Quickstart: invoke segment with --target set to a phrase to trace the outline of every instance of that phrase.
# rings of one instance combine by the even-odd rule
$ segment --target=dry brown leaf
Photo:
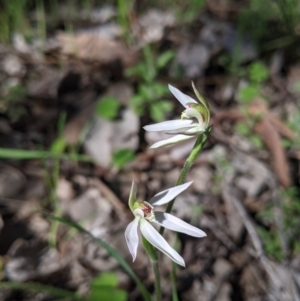
[[[285,187],[291,186],[291,181],[288,166],[287,160],[285,154],[284,148],[282,147],[280,137],[277,131],[268,119],[269,118],[263,118],[255,125],[255,130],[261,137],[264,141],[266,145],[269,149],[274,159],[274,168],[278,176],[280,183]]]
[[[61,44],[61,50],[63,54],[68,55],[73,55],[81,59],[92,61],[96,61],[102,64],[104,64],[120,59],[122,62],[125,67],[132,66],[135,62],[136,57],[136,53],[132,50],[128,49],[123,43],[116,41],[94,34],[88,33],[84,33],[73,35],[62,33],[57,34],[57,38]]]
[[[249,112],[253,115],[264,114],[264,115],[272,124],[281,135],[289,139],[294,140],[296,136],[294,132],[287,127],[280,119],[280,118],[271,112],[269,110],[266,105],[261,99],[257,98],[249,107]]]
[[[229,119],[235,121],[239,121],[244,119],[245,117],[243,113],[239,110],[237,109],[232,109],[228,110],[225,110],[221,111],[216,114],[215,115],[212,119],[212,124],[215,124],[219,123],[224,119]]]
[[[295,135],[278,117],[269,111],[265,103],[264,103],[259,99],[254,100],[248,108],[249,113],[254,116],[260,116],[260,119],[255,126],[254,129],[261,137],[270,151],[274,160],[274,168],[278,176],[280,182],[283,186],[287,187],[291,185],[291,182],[288,165],[284,149],[281,144],[280,134],[290,139],[294,139]],[[245,117],[243,113],[237,109],[233,109],[231,110],[223,111],[214,116],[213,121],[214,123],[218,123],[222,120],[226,118],[236,121],[241,120]]]
[[[296,134],[283,123],[279,118],[279,117],[270,112],[269,111],[268,115],[267,115],[270,121],[276,128],[279,133],[283,136],[291,140],[293,140],[296,138]]]

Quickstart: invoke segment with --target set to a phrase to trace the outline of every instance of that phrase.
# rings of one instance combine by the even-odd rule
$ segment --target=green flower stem
[[[191,152],[184,165],[175,186],[183,184],[185,178],[191,167],[198,156],[202,150],[207,141],[212,128],[213,127],[209,127],[206,131],[198,137]],[[172,301],[177,301],[179,300],[177,290],[176,281],[176,277],[177,265],[173,262],[171,275],[172,289]],[[166,211],[168,213],[170,213],[172,209],[175,199],[168,204]],[[178,234],[176,234],[175,238],[174,249],[178,251]],[[159,231],[161,235],[163,235],[164,229],[162,226]]]
[[[154,274],[155,280],[155,291],[156,301],[161,301],[162,296],[161,287],[160,279],[159,266],[158,261],[152,261],[151,259],[151,262]]]
[[[172,301],[179,301],[179,299],[177,289],[177,276],[176,278],[177,265],[174,261],[172,264],[171,280],[172,290]],[[178,235],[176,232],[175,239],[174,246],[173,246],[176,251],[178,251],[179,247],[179,242]]]
[[[146,251],[150,259],[150,260],[154,274],[155,282],[155,291],[156,301],[161,301],[161,288],[160,277],[158,259],[157,252],[155,248],[142,236],[143,243]]]
[[[207,141],[212,128],[213,127],[209,127],[203,134],[199,135],[190,154],[185,163],[182,169],[178,179],[176,183],[176,186],[183,184],[184,180],[186,176],[193,164],[196,159],[202,150]],[[173,199],[170,203],[169,201],[166,211],[166,213],[170,213],[172,209],[175,199]],[[164,227],[160,227],[160,228],[159,232],[162,236],[164,232]]]

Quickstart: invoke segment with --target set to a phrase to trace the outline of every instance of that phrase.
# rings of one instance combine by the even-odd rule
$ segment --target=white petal
[[[192,128],[188,129],[185,131],[185,135],[194,135],[205,132],[206,129],[205,124],[202,124],[198,125]]]
[[[162,226],[165,228],[178,232],[184,233],[195,237],[202,237],[206,236],[205,232],[195,227],[176,217],[170,214],[162,212],[155,212],[155,218],[153,221]]]
[[[199,111],[194,108],[188,108],[184,111],[183,116],[184,116],[188,118],[196,118],[198,120],[198,124],[202,124],[204,123],[203,118]]]
[[[192,181],[174,187],[163,191],[157,194],[153,197],[150,199],[149,203],[154,206],[159,206],[167,203],[174,199],[175,197],[185,190],[191,185],[193,181]]]
[[[137,187],[137,186],[134,180],[133,180],[130,192],[129,199],[128,204],[129,202],[129,206],[131,210],[132,212],[133,210],[133,206],[135,201],[136,203]]]
[[[137,216],[132,222],[127,225],[125,232],[125,236],[128,248],[133,258],[133,262],[135,260],[137,253],[138,241],[139,243],[137,228],[140,219],[141,218]]]
[[[181,134],[186,135],[190,135],[195,136],[193,135],[199,134],[205,132],[206,128],[205,124],[200,124],[194,123],[192,127],[179,130],[177,130],[165,132],[167,134],[174,134],[176,135]]]
[[[174,87],[169,84],[169,86],[168,84],[169,89],[172,93],[182,105],[186,108],[188,107],[187,104],[190,103],[194,103],[198,104],[196,103],[198,102],[189,96],[181,92],[181,91]]]
[[[140,229],[144,237],[155,247],[168,256],[175,262],[180,265],[185,266],[185,263],[183,259],[167,242],[155,229],[150,223],[143,219],[141,219],[140,224]]]
[[[155,124],[149,125],[144,126],[143,128],[147,131],[164,131],[181,129],[183,128],[190,127],[193,121],[191,120],[170,120],[172,121],[167,121]]]
[[[158,148],[169,145],[175,144],[180,142],[183,141],[193,138],[193,136],[191,135],[186,135],[180,134],[173,137],[157,142],[150,146],[150,148],[155,149],[153,148]]]

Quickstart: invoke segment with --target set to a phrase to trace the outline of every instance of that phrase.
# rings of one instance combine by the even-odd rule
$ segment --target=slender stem
[[[151,259],[152,268],[154,273],[155,281],[155,293],[156,301],[161,301],[162,296],[161,287],[160,279],[159,266],[158,261],[152,261]]]
[[[178,179],[176,183],[176,186],[183,184],[184,180],[186,176],[193,164],[196,159],[202,150],[207,141],[212,128],[213,127],[209,127],[205,132],[198,137],[191,152],[184,165],[182,169]],[[177,265],[173,262],[171,275],[172,287],[172,299],[173,301],[177,301],[179,300],[177,291],[176,282],[176,275]],[[175,199],[173,199],[168,205],[166,211],[168,213],[170,213],[172,209]],[[176,233],[174,249],[177,250],[178,248],[178,233],[177,235]],[[161,235],[163,235],[164,229],[162,226],[159,231]]]
[[[183,184],[185,178],[197,157],[202,150],[204,146],[208,139],[209,135],[211,131],[211,127],[209,127],[203,134],[199,135],[190,154],[185,163],[182,169],[178,179],[176,183],[176,186]],[[166,211],[168,213],[170,213],[172,209],[175,199],[173,199],[170,203],[169,201]],[[164,232],[164,227],[160,227],[160,228],[159,232],[162,236]]]
[[[177,264],[174,262],[173,261],[172,268],[171,276],[172,294],[172,301],[179,301],[179,299],[177,289],[176,273],[177,269]],[[174,246],[173,246],[176,251],[178,251],[179,243],[178,236],[177,232],[175,238]]]
[[[161,288],[160,277],[158,259],[157,252],[155,248],[142,236],[142,240],[146,251],[148,255],[149,256],[153,271],[155,280],[155,291],[156,301],[161,301]]]

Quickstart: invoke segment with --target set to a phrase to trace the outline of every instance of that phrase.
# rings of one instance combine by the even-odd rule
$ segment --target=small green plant
[[[253,130],[253,126],[249,125],[247,121],[242,121],[244,122],[237,123],[235,126],[235,131],[240,134],[244,136],[251,142],[253,146],[259,149],[262,149],[264,145],[262,140]]]
[[[131,36],[130,33],[131,26],[130,25],[130,19],[129,17],[134,3],[135,2],[131,0],[125,1],[121,0],[117,0],[117,19],[119,24],[123,30],[125,38],[128,40],[129,40]]]
[[[173,104],[168,100],[164,100],[163,97],[168,91],[166,86],[157,82],[157,78],[160,70],[164,68],[173,57],[174,53],[170,50],[165,52],[158,56],[156,60],[149,46],[145,46],[143,50],[144,58],[137,66],[127,70],[127,76],[134,77],[132,76],[138,77],[141,81],[137,88],[137,92],[130,101],[130,104],[138,115],[143,115],[148,109],[152,119],[157,122],[164,120],[167,113],[173,109]]]
[[[269,72],[265,65],[259,61],[255,61],[257,62],[253,62],[249,67],[249,77],[252,82],[258,84],[262,83],[267,80],[269,76]]]
[[[98,115],[106,119],[110,119],[109,120],[113,119],[117,117],[119,111],[120,105],[119,101],[115,98],[107,96],[98,101],[97,105],[96,106],[96,111]]]
[[[127,300],[127,293],[123,290],[117,288],[118,284],[118,279],[116,273],[102,273],[99,277],[95,278],[91,283],[90,288],[90,292],[88,296],[81,295],[76,292],[70,291],[52,286],[31,282],[24,283],[12,282],[1,282],[0,287],[3,291],[3,289],[19,290],[46,294],[50,296],[54,296],[57,298],[54,300],[62,300],[85,301],[106,301],[110,300],[119,301],[123,301]],[[146,298],[143,300],[151,300]]]
[[[37,33],[40,39],[41,39],[44,41],[46,40],[47,36],[47,31],[46,16],[45,11],[44,0],[36,0],[36,10],[37,28]]]
[[[202,204],[197,204],[199,205],[193,205],[192,208],[191,221],[192,223],[196,223],[199,219],[199,218],[202,214],[204,212],[204,208]]]
[[[300,246],[299,242],[300,234],[300,198],[298,189],[295,187],[292,187],[281,190],[282,207],[281,207],[283,215],[283,229],[285,238],[290,249],[291,255],[300,253]],[[259,232],[263,240],[266,253],[270,255],[278,260],[282,259],[283,254],[281,249],[279,236],[276,230],[274,230],[271,226],[274,221],[274,207],[271,202],[262,212],[260,212],[258,216],[263,222],[265,224],[272,228],[272,230],[266,230],[266,228],[260,228]]]
[[[283,206],[284,216],[284,223],[285,231],[288,241],[289,245],[290,245],[293,252],[299,251],[299,244],[298,244],[300,236],[300,198],[298,189],[295,187],[291,187],[286,189],[282,190],[282,197],[285,201]]]
[[[258,227],[258,231],[262,239],[264,247],[266,254],[270,256],[279,261],[281,261],[283,257],[283,254],[281,246],[279,237],[276,231],[274,232],[273,232],[262,227]]]
[[[26,10],[28,5],[26,0],[5,0],[1,2],[0,25],[0,42],[9,42],[11,33],[17,31],[25,34],[28,27],[28,22],[25,17],[26,15]]]
[[[277,12],[276,7],[274,3],[270,3],[271,1],[250,0],[248,5],[243,8],[239,15],[238,24],[239,30],[243,33],[247,33],[258,45],[268,34],[268,25],[271,20],[277,16]],[[255,20],[255,22],[252,21]]]
[[[300,115],[300,109],[296,110],[294,110],[289,117],[287,121],[287,124],[288,126],[296,135],[295,139],[293,141],[285,139],[283,143],[285,143],[284,145],[288,146],[289,147],[300,148],[300,137],[299,133]]]
[[[247,6],[244,7],[239,14],[238,23],[238,27],[240,32],[252,38],[252,39],[258,46],[263,47],[270,39],[280,40],[286,37],[286,35],[293,36],[295,33],[294,29],[300,17],[300,13],[298,8],[299,2],[298,0],[268,0],[264,1],[256,0],[250,0]],[[290,38],[289,43],[293,42]]]
[[[101,275],[93,280],[91,284],[90,290],[90,294],[87,300],[88,301],[108,301],[112,300],[117,301],[123,301],[127,300],[127,293],[124,291],[117,288],[118,284],[118,279],[116,274],[114,273],[102,273]]]
[[[242,102],[247,103],[251,102],[252,100],[260,94],[260,92],[259,88],[255,85],[250,84],[245,87],[241,89],[240,88],[239,94],[239,98]]]
[[[250,65],[248,69],[248,74],[250,82],[247,86],[243,87],[239,92],[239,99],[244,103],[248,103],[252,101],[253,99],[261,94],[260,92],[261,88],[260,85],[264,83],[269,77],[269,72],[265,65],[259,61],[256,61],[251,64]]]
[[[261,86],[269,77],[269,71],[263,63],[259,61],[255,61],[249,65],[247,71],[249,80],[249,84],[239,90],[238,97],[240,101],[243,106],[242,108],[245,113],[246,117],[247,117],[245,121],[240,122],[236,124],[235,129],[236,132],[244,136],[258,149],[262,149],[264,144],[260,136],[259,136],[254,132],[253,128],[255,124],[262,116],[259,114],[254,116],[254,115],[248,113],[248,106],[256,97],[261,96]]]
[[[112,158],[113,165],[119,168],[123,168],[126,164],[134,160],[135,158],[135,152],[129,149],[119,149],[113,153]]]
[[[2,102],[0,99],[0,112],[2,113],[6,113],[10,119],[14,122],[19,120],[19,118],[23,116],[26,112],[24,105],[23,106],[22,101],[26,94],[26,90],[23,86],[18,84],[9,88],[7,94],[2,98]]]
[[[204,0],[190,0],[186,1],[182,1],[185,2],[185,9],[183,13],[181,9],[178,12],[178,18],[176,19],[183,18],[183,21],[188,22],[192,22],[197,16],[202,8],[206,5],[206,1]]]

